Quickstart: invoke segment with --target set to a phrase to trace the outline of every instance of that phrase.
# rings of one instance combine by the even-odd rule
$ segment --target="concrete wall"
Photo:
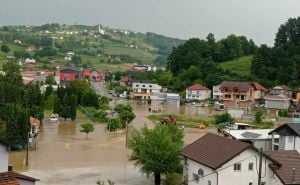
[[[35,182],[21,179],[17,179],[20,184],[21,185],[35,185]]]
[[[211,90],[186,90],[186,99],[193,100],[206,100],[211,98]]]
[[[272,149],[272,141],[270,140],[256,140],[258,141],[254,141],[253,144],[257,149],[258,149],[262,148],[264,151],[268,151]]]
[[[211,180],[211,185],[216,185],[217,183],[217,176],[213,171],[212,169],[204,165],[198,163],[192,160],[188,159],[188,160],[186,168],[184,168],[183,177],[187,175],[188,177],[188,185],[207,185],[209,180],[210,182]],[[198,174],[198,170],[201,169],[204,171],[204,176],[199,178],[199,182],[193,181],[193,173]],[[208,175],[209,174],[211,175]]]
[[[288,100],[270,100],[266,99],[265,102],[265,108],[278,109],[288,109],[290,106],[290,101]]]
[[[296,151],[300,152],[300,137],[296,136],[280,136],[279,143],[279,149],[282,150],[298,150]]]
[[[8,154],[7,147],[4,145],[0,143],[0,172],[6,172],[8,169]]]
[[[234,118],[236,118],[241,119],[243,114],[244,114],[244,109],[232,108],[228,108],[228,113]]]
[[[248,149],[243,152],[227,163],[223,165],[219,170],[218,168],[219,178],[219,184],[217,185],[243,185],[243,184],[247,185],[252,182],[254,184],[252,185],[257,185],[257,181],[258,177],[256,169],[258,169],[258,163],[256,159],[258,159],[258,154],[254,150]],[[262,171],[266,173],[262,179],[262,182],[266,182],[266,185],[271,185],[271,178],[273,174],[270,168],[268,167],[271,162],[271,161],[263,159]],[[241,163],[241,171],[234,171],[234,163]],[[249,170],[248,167],[249,163],[253,163],[253,170]],[[265,167],[267,168],[265,171]]]

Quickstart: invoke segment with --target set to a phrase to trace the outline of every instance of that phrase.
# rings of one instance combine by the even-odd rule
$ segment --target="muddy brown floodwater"
[[[10,152],[10,161],[13,166],[15,171],[21,172],[41,180],[36,185],[96,185],[97,179],[110,179],[118,185],[153,185],[153,177],[148,177],[140,172],[139,168],[135,166],[133,162],[128,160],[130,152],[125,146],[125,133],[111,134],[107,132],[105,124],[96,124],[94,132],[90,134],[86,141],[85,134],[80,132],[80,123],[87,121],[81,117],[75,122],[61,122],[59,126],[55,126],[49,122],[49,118],[45,118],[44,123],[38,138],[38,150],[29,150],[29,167],[25,166],[26,152]],[[154,124],[144,117],[149,115],[147,106],[138,106],[133,102],[129,102],[133,105],[136,118],[132,123],[130,129],[134,128],[138,129],[146,125],[153,128]],[[185,144],[190,143],[202,136],[206,131],[194,129],[185,129]]]

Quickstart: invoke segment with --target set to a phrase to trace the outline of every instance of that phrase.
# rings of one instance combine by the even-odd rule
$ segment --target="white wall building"
[[[277,133],[279,136],[279,150],[295,150],[299,152],[300,152],[300,124],[296,123],[287,123],[289,124],[285,124],[275,129],[268,134],[271,134],[273,138]],[[275,142],[274,140],[273,143]]]
[[[220,85],[215,85],[217,86],[213,86],[213,99],[216,100],[221,100],[222,99],[222,95],[223,95],[220,89]]]
[[[257,169],[259,168],[258,165],[259,153],[251,144],[208,133],[193,143],[187,146],[181,151],[181,155],[184,156],[183,179],[183,184],[188,185],[257,185],[258,177]],[[292,174],[294,168],[300,166],[300,156],[298,152],[294,151],[272,151],[270,152],[263,153],[262,160],[262,170],[261,185],[277,185],[300,184],[300,170],[296,171],[294,178],[287,175],[286,171],[290,174]],[[291,163],[283,157],[291,154],[293,158]]]
[[[199,84],[195,84],[191,86],[186,89],[186,99],[189,100],[201,100],[199,101],[210,99],[211,97],[211,90],[204,86]]]
[[[153,94],[151,93],[157,93],[161,91],[162,87],[160,85],[151,83],[146,81],[135,81],[132,83],[133,97],[135,98],[139,98],[137,97],[144,98],[151,98],[149,97]]]

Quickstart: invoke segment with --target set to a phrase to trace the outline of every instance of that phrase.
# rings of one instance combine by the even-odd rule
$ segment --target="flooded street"
[[[87,121],[82,115],[74,122],[63,122],[58,126],[51,124],[48,117],[45,117],[44,124],[38,137],[38,150],[29,150],[29,164],[28,169],[25,164],[26,151],[10,153],[10,160],[13,165],[15,171],[24,172],[24,174],[37,178],[41,180],[37,185],[73,185],[77,184],[88,185],[95,185],[98,179],[110,179],[118,185],[148,185],[153,184],[153,177],[148,178],[140,172],[138,167],[135,167],[133,162],[128,160],[130,152],[125,146],[125,133],[110,134],[107,132],[105,124],[96,124],[94,132],[89,134],[88,140],[85,139],[85,134],[80,132],[80,123]],[[144,117],[149,115],[147,106],[132,104],[137,118],[131,124],[130,131],[134,128],[138,129],[146,125],[153,128],[154,124]],[[204,131],[196,129],[185,129],[185,144],[190,143],[203,135]]]

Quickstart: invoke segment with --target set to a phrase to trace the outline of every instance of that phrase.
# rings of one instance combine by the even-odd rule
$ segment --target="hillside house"
[[[162,87],[160,85],[151,83],[150,81],[136,80],[137,81],[133,81],[132,86],[133,94],[133,98],[142,99],[149,99],[152,94],[152,93],[159,92],[161,91]]]
[[[266,94],[268,90],[260,84],[256,82],[239,82],[227,81],[223,81],[222,83],[218,85],[213,87],[213,98],[224,102],[224,107],[229,108],[229,107],[238,108],[242,108],[247,109],[255,105],[256,104],[260,104],[260,102]]]
[[[285,124],[277,128],[270,132],[269,133],[272,137],[273,138],[274,138],[274,135],[278,134],[279,136],[279,150],[295,150],[299,152],[300,152],[300,124],[298,123],[287,123],[289,124]],[[275,143],[275,140],[273,139],[272,142]],[[274,148],[271,150],[275,150]]]
[[[292,96],[292,90],[288,87],[284,85],[278,85],[280,86],[276,86],[271,89],[269,95],[264,98],[265,100],[265,107],[267,110],[267,114],[277,116],[279,110],[289,110],[287,109],[291,108]]]
[[[123,86],[131,86],[132,84],[132,78],[129,76],[124,76],[126,77],[122,77],[120,81],[120,85]]]
[[[82,74],[81,70],[75,69],[76,68],[67,67],[60,70],[60,83],[63,84],[76,79],[81,79],[81,72]]]
[[[258,168],[257,157],[259,157],[256,149],[251,144],[228,138],[209,133],[207,134],[181,150],[180,154],[184,157],[183,178],[183,184],[190,185],[227,185],[256,184],[258,177],[256,169]],[[269,169],[269,165],[274,164],[273,160],[264,157],[264,163],[262,170],[266,173],[262,179],[262,182],[269,185],[273,174]]]
[[[201,100],[199,101],[207,100],[211,98],[211,90],[204,86],[200,84],[195,84],[191,86],[189,86],[186,90],[186,99],[189,100]]]

